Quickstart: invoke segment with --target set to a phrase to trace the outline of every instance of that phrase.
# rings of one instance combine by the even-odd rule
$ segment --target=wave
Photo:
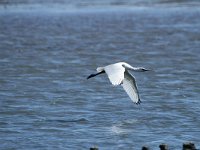
[[[22,0],[18,2],[14,2],[10,0],[6,1],[1,1],[0,4],[0,11],[6,11],[4,10],[11,11],[47,11],[60,12],[84,10],[84,11],[99,10],[110,10],[121,9],[125,10],[130,9],[134,9],[144,7],[150,8],[154,7],[159,8],[165,8],[170,7],[168,8],[175,7],[198,7],[198,9],[200,5],[200,1],[196,0],[144,0],[126,0],[122,1],[118,0],[100,0],[102,1],[96,0],[83,0],[85,1],[79,0],[75,0],[77,1],[71,0],[59,0],[55,2],[56,1],[50,0]]]

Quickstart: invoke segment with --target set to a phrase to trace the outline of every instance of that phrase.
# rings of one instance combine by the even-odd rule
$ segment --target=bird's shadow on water
[[[109,119],[113,121],[110,121],[107,127],[109,133],[116,135],[128,135],[132,133],[133,131],[139,127],[139,123],[140,124],[144,121],[142,120],[141,120],[139,115],[140,115],[141,112],[140,112],[142,108],[142,104],[138,105],[134,104],[135,103],[130,102],[130,105],[125,104],[121,104],[119,107],[118,104],[116,104],[118,108],[115,108],[115,110],[113,110],[113,114],[108,118],[106,119],[108,119],[111,117],[113,118]],[[126,100],[122,100],[122,101],[126,101],[128,99],[125,98]]]
[[[126,135],[130,133],[131,133],[131,132],[133,129],[134,124],[137,124],[138,120],[136,119],[129,119],[127,120],[119,121],[115,123],[109,127],[109,131],[114,134],[121,135]]]

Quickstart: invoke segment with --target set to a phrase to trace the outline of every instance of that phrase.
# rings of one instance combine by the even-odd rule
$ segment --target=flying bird
[[[149,70],[142,67],[133,67],[127,63],[123,62],[119,62],[117,63],[108,65],[103,67],[99,67],[95,70],[97,70],[97,73],[89,75],[87,78],[88,79],[104,73],[106,73],[107,74],[110,81],[114,86],[121,85],[128,95],[133,102],[137,104],[140,104],[141,102],[139,95],[139,94],[134,76],[132,76],[129,72],[129,70],[140,72],[149,71]]]

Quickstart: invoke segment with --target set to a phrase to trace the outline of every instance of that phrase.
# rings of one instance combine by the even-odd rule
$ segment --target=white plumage
[[[109,65],[104,67],[104,69],[106,73],[107,74],[110,81],[113,85],[117,85],[121,84],[124,78],[124,76],[125,68],[120,65],[117,63],[115,64]]]
[[[144,71],[148,71],[147,69],[140,67],[135,68],[128,64],[124,62],[119,62],[114,64],[113,64],[103,67],[98,67],[97,70],[98,73],[94,74],[92,74],[86,79],[88,79],[95,76],[100,74],[105,73],[107,74],[110,81],[114,86],[121,85],[122,85],[123,88],[129,96],[132,101],[137,104],[138,104],[141,102],[140,99],[136,83],[135,78],[127,71],[130,70],[143,72]]]
[[[138,92],[135,79],[128,71],[125,71],[125,76],[123,81],[122,86],[126,92],[129,96],[132,101],[136,103],[140,103],[139,93]]]

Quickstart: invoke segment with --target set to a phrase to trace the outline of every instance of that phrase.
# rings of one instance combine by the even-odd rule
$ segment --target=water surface
[[[10,9],[14,7],[1,8],[0,15],[0,112],[0,149],[18,149],[22,150],[31,149],[88,149],[93,146],[97,146],[101,149],[140,149],[144,145],[157,150],[160,143],[168,143],[171,149],[181,149],[182,142],[193,141],[199,149],[200,137],[200,122],[199,118],[200,110],[200,87],[199,83],[200,61],[199,49],[200,45],[200,10],[198,6],[192,7],[193,3],[186,2],[184,3],[164,3],[160,8],[160,1],[151,5],[133,6],[128,8],[122,5],[118,8],[110,6],[106,9],[97,9],[96,6],[89,9],[81,9],[70,11],[54,11],[50,9],[46,11],[36,9],[19,11],[19,9]],[[142,73],[133,73],[136,78],[142,102],[142,105],[134,105],[121,87],[113,87],[105,75],[89,80],[85,80],[88,75],[95,72],[96,66],[102,66],[119,61],[125,61],[134,66],[143,66],[154,71]],[[18,4],[15,8],[23,8],[24,6]]]

